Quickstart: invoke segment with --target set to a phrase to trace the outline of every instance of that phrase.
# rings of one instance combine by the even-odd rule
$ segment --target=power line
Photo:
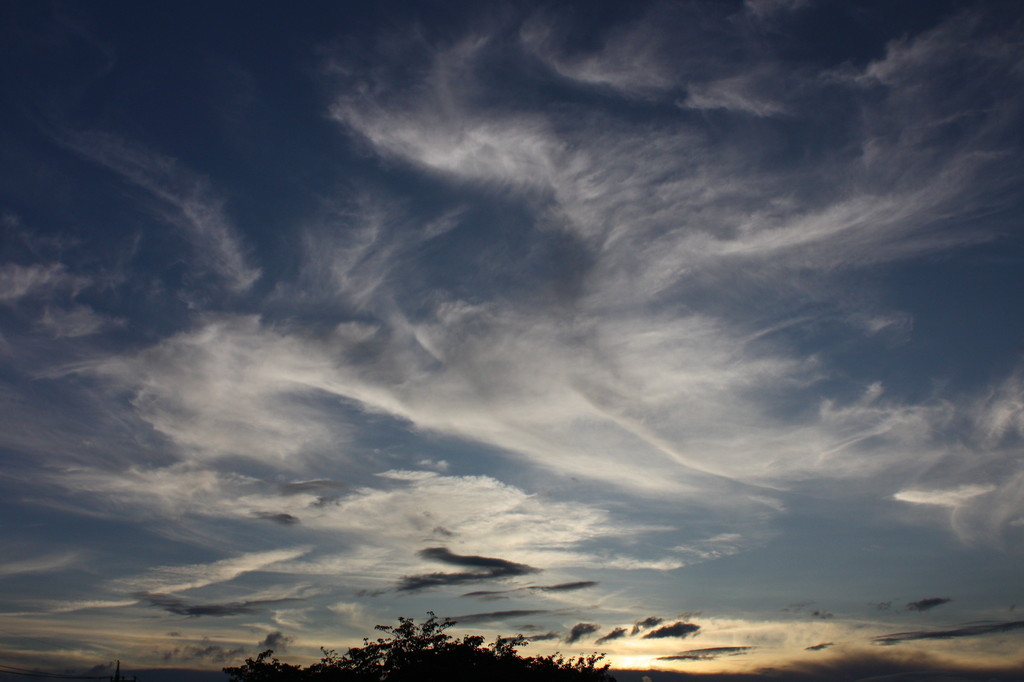
[[[13,675],[27,677],[57,679],[101,680],[111,680],[115,676],[109,675],[95,676],[75,675],[60,673],[49,673],[44,671],[20,668],[3,664],[0,664],[0,674]]]

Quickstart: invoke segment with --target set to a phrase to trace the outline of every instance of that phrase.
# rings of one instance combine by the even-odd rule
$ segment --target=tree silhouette
[[[609,664],[599,665],[604,654],[565,658],[559,654],[539,657],[522,657],[517,650],[528,642],[522,637],[500,638],[488,647],[483,645],[484,637],[469,634],[458,640],[445,632],[456,622],[447,618],[439,620],[433,612],[428,612],[429,618],[418,627],[412,619],[400,618],[397,626],[377,625],[376,629],[387,634],[372,641],[365,637],[362,646],[350,648],[343,656],[324,648],[322,660],[305,668],[280,662],[270,649],[247,659],[244,665],[222,669],[236,682],[429,682],[435,680],[448,682],[541,680],[555,682],[616,682],[608,672]]]

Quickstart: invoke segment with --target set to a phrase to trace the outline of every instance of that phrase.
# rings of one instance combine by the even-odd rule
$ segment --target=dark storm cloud
[[[560,638],[559,634],[555,632],[547,632],[547,633],[529,636],[525,637],[524,639],[531,642],[536,641],[546,641],[555,640]]]
[[[285,651],[290,644],[295,640],[292,637],[285,635],[280,631],[274,631],[267,634],[267,636],[256,645],[261,650],[272,649],[276,651]]]
[[[948,603],[953,600],[949,598],[944,598],[932,597],[913,602],[907,603],[906,610],[923,612],[928,611],[944,604]]]
[[[174,614],[194,617],[205,616],[221,617],[256,613],[260,611],[262,606],[296,601],[295,597],[263,600],[256,600],[224,603],[200,604],[190,604],[179,598],[164,594],[154,593],[144,593],[136,596],[152,605]]]
[[[804,649],[807,651],[818,651],[823,650],[830,647],[835,644],[831,642],[825,642],[827,643],[822,643],[815,645],[809,646]]]
[[[894,633],[873,638],[874,643],[885,645],[891,645],[909,641],[936,639],[948,639],[996,634],[1024,629],[1024,621],[1014,621],[1010,622],[982,622],[950,630],[915,631]]]
[[[548,610],[508,610],[504,611],[499,611],[469,614],[454,617],[453,620],[458,624],[463,625],[475,623],[488,622],[541,614],[548,613]]]
[[[636,622],[632,628],[631,635],[636,635],[641,631],[658,625],[663,622],[662,618],[652,616]]]
[[[571,644],[576,642],[586,636],[594,633],[600,630],[600,625],[589,623],[578,623],[571,628],[571,629],[564,642]]]
[[[648,633],[643,636],[644,639],[656,639],[676,637],[684,638],[696,634],[700,629],[699,625],[679,621],[673,624],[661,627]]]
[[[294,525],[300,522],[299,518],[290,514],[284,513],[262,512],[254,512],[253,517],[270,521],[282,525]]]
[[[735,656],[742,655],[756,648],[751,646],[739,646],[737,647],[716,647],[688,650],[675,655],[660,657],[656,660],[682,661],[686,660],[690,661],[711,660],[724,656]]]
[[[540,569],[498,558],[470,555],[457,555],[442,547],[422,549],[418,554],[422,557],[454,565],[482,570],[464,572],[423,574],[403,577],[397,589],[401,591],[413,591],[427,588],[481,580],[516,576],[539,572]]]
[[[596,640],[595,644],[600,644],[622,638],[627,635],[627,630],[623,627],[617,627],[606,635]]]

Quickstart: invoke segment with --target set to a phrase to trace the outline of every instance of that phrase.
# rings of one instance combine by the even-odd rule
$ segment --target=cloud
[[[169,223],[178,227],[192,246],[194,259],[204,268],[221,279],[231,291],[240,293],[248,289],[261,275],[261,271],[248,263],[248,257],[238,232],[224,214],[223,200],[211,191],[207,180],[183,168],[175,159],[161,155],[116,135],[98,132],[73,134],[63,141],[90,160],[111,170],[130,183],[144,189],[155,202],[154,209]]]
[[[709,109],[722,109],[745,113],[759,117],[778,116],[786,113],[786,107],[773,96],[773,91],[778,92],[779,84],[771,71],[748,73],[719,80],[692,84],[685,98],[679,102],[679,107],[702,110]]]
[[[663,31],[658,30],[655,17],[648,16],[612,30],[602,37],[600,48],[592,51],[576,52],[565,49],[565,26],[570,17],[539,13],[525,21],[520,31],[520,38],[525,48],[539,58],[560,76],[588,85],[608,87],[636,96],[650,95],[672,87],[674,82],[669,60],[663,59],[668,45]]]
[[[173,614],[194,617],[206,616],[223,617],[257,613],[267,606],[276,604],[296,601],[300,597],[283,597],[271,599],[259,599],[225,603],[191,604],[182,599],[165,594],[147,593],[142,593],[137,596],[152,605]]]
[[[612,631],[596,640],[595,643],[599,645],[608,642],[623,638],[627,636],[627,629],[623,627],[615,627]]]
[[[520,565],[570,573],[598,561],[605,565],[627,568],[655,568],[650,561],[614,551],[597,555],[579,550],[581,544],[609,536],[641,537],[645,528],[612,517],[607,511],[583,502],[568,502],[537,495],[487,476],[446,476],[431,472],[388,471],[367,480],[364,485],[353,486],[327,504],[312,491],[278,494],[262,479],[215,471],[199,464],[184,463],[167,467],[127,468],[114,477],[102,469],[80,469],[64,472],[52,482],[69,491],[68,500],[92,513],[120,515],[127,507],[170,536],[177,537],[203,527],[212,519],[248,521],[258,514],[286,514],[301,518],[301,527],[293,526],[295,531],[330,534],[346,538],[346,549],[334,553],[312,552],[306,547],[296,548],[291,558],[284,556],[266,567],[274,572],[298,575],[357,575],[362,589],[376,591],[405,577],[425,575],[424,562],[438,559],[416,555],[409,550],[441,525],[456,535],[461,543],[482,549],[477,556],[494,557],[500,552],[514,552]],[[167,592],[165,581],[142,578],[132,579],[128,591]],[[586,580],[532,587],[555,587],[532,592],[545,595],[571,594],[570,586],[585,589]],[[471,566],[473,574],[501,573],[501,566]],[[211,569],[202,565],[179,570],[201,576]],[[153,570],[170,576],[169,566]]]
[[[138,599],[103,600],[99,598],[92,600],[85,600],[62,602],[50,610],[54,613],[68,613],[81,610],[109,608],[116,608],[134,605],[138,603]]]
[[[12,302],[28,297],[47,295],[57,289],[68,289],[75,293],[88,284],[89,279],[69,274],[64,265],[59,263],[24,265],[13,263],[0,264],[0,301]]]
[[[644,630],[658,625],[665,620],[659,617],[652,616],[636,622],[633,626],[631,633],[631,635],[635,635]]]
[[[826,642],[824,643],[820,643],[815,645],[809,646],[804,649],[807,651],[818,651],[823,650],[835,645],[831,642]]]
[[[643,639],[658,639],[675,637],[684,638],[690,636],[695,636],[700,631],[701,627],[695,624],[678,621],[676,623],[658,628],[649,632],[643,636]]]
[[[892,645],[912,641],[939,639],[949,639],[999,634],[1024,629],[1024,621],[1002,622],[986,621],[949,630],[914,631],[895,633],[876,637],[872,640],[877,644]]]
[[[294,641],[293,637],[285,635],[280,631],[272,631],[262,640],[256,646],[261,650],[271,649],[279,652],[286,651],[289,645]]]
[[[600,630],[600,626],[595,624],[587,623],[576,623],[570,630],[565,639],[565,642],[571,644],[576,642],[583,638]]]
[[[343,481],[338,481],[327,479],[318,479],[306,481],[297,481],[281,484],[278,486],[281,493],[287,495],[327,492],[346,488],[349,484]]]
[[[725,656],[739,656],[755,649],[757,647],[747,646],[736,646],[732,647],[725,646],[721,647],[716,647],[687,650],[674,655],[659,657],[656,660],[677,661],[692,661],[713,660]]]
[[[534,609],[530,610],[511,610],[487,612],[461,615],[452,618],[457,624],[466,625],[485,622],[497,621],[549,613],[547,610],[541,610]]]
[[[923,504],[956,507],[978,496],[993,492],[997,487],[993,485],[965,484],[954,489],[938,490],[932,490],[910,489],[902,490],[893,495],[894,499],[905,502],[916,504]]]
[[[505,599],[511,593],[527,591],[553,593],[570,592],[597,586],[600,583],[596,581],[576,581],[552,585],[536,585],[519,587],[507,590],[488,591],[486,590],[469,592],[459,596],[466,597],[476,597],[487,600]]]
[[[923,612],[931,610],[937,607],[952,601],[950,598],[944,598],[932,597],[908,603],[906,607],[907,610]]]
[[[164,662],[177,661],[223,663],[233,661],[246,653],[246,649],[240,647],[232,649],[215,644],[198,645],[190,644],[163,651],[162,656]]]
[[[331,376],[331,366],[325,354],[302,340],[263,329],[256,318],[230,316],[211,321],[197,330],[172,336],[132,357],[111,358],[82,368],[134,392],[133,405],[139,416],[172,441],[186,458],[203,460],[237,455],[279,464],[317,447],[344,442],[343,431],[329,427],[311,399]]]
[[[4,577],[14,575],[43,573],[57,571],[74,565],[83,558],[79,552],[65,552],[45,554],[28,558],[17,559],[0,562],[0,576]]]
[[[268,520],[281,525],[292,525],[300,523],[300,519],[292,514],[284,513],[262,512],[254,512],[253,515],[257,518]]]
[[[536,572],[541,569],[501,559],[470,555],[455,555],[443,546],[421,550],[419,556],[441,562],[461,566],[480,569],[476,571],[453,573],[435,573],[409,576],[403,577],[398,589],[400,591],[412,591],[432,587],[476,581],[523,575]]]
[[[175,566],[160,566],[149,569],[146,574],[135,578],[119,579],[114,584],[136,592],[151,594],[170,594],[231,581],[241,575],[255,571],[264,570],[278,563],[293,560],[306,554],[309,550],[304,548],[247,553],[210,563]]]
[[[563,583],[552,585],[530,586],[524,589],[546,592],[566,592],[579,590],[596,586],[600,583],[596,581],[575,581],[573,582]]]
[[[745,8],[760,19],[771,18],[773,15],[796,11],[801,9],[811,4],[815,0],[745,0]]]
[[[963,174],[976,167],[978,187],[987,175],[971,141],[938,164],[922,157],[911,167],[879,143],[877,163],[905,166],[891,182],[876,182],[842,143],[808,165],[779,164],[778,148],[724,131],[712,140],[700,125],[635,123],[588,109],[585,116],[569,101],[552,111],[519,101],[506,107],[480,107],[479,92],[488,92],[487,66],[503,46],[484,27],[475,26],[441,46],[396,39],[379,72],[362,69],[360,59],[340,49],[331,56],[332,72],[342,79],[331,115],[382,157],[471,192],[483,185],[530,208],[519,238],[541,250],[557,239],[564,258],[580,267],[563,305],[572,305],[575,332],[565,328],[560,315],[521,297],[499,296],[490,282],[480,282],[473,297],[455,288],[439,291],[428,301],[383,275],[347,285],[360,296],[361,309],[395,311],[395,301],[420,300],[427,311],[411,322],[392,312],[368,333],[378,345],[381,371],[399,371],[401,389],[377,392],[378,407],[427,428],[494,445],[544,467],[669,496],[690,495],[696,472],[748,483],[779,485],[796,477],[869,477],[906,462],[934,460],[932,428],[948,415],[942,404],[905,404],[880,394],[849,402],[810,388],[831,370],[796,349],[748,343],[773,325],[750,330],[750,301],[756,297],[758,310],[795,307],[809,295],[833,307],[848,298],[831,286],[834,274],[991,238],[991,232],[936,228],[944,217],[987,199],[964,196]],[[582,52],[549,15],[527,19],[519,32],[525,46],[566,79],[612,87],[658,72],[664,88],[683,87],[706,104],[762,115],[785,147],[795,125],[773,122],[779,112],[824,129],[861,129],[841,112],[882,107],[857,79],[798,74],[783,104],[771,98],[777,75],[759,54],[737,65],[724,58],[722,45],[751,46],[746,26],[702,5],[675,10],[657,9],[594,39]],[[366,233],[354,262],[374,261],[387,274],[386,263],[421,259],[398,245],[417,234],[366,209]],[[778,391],[796,404],[819,403],[794,421],[772,412],[762,398]],[[418,86],[396,88],[385,76],[412,52],[423,67],[405,74]],[[862,320],[892,318],[882,312],[857,309],[844,316],[869,335]],[[896,127],[904,131],[928,111],[899,114]],[[524,287],[554,287],[529,271]],[[524,273],[512,266],[500,276],[522,282]],[[638,467],[622,468],[621,452],[629,452]],[[666,310],[696,310],[692,315],[658,315]],[[667,57],[677,47],[688,51],[683,59]],[[672,72],[674,64],[687,64],[688,73]],[[824,106],[837,98],[851,106]]]
[[[96,313],[90,306],[76,305],[68,308],[47,307],[39,323],[44,328],[51,332],[56,338],[76,338],[91,335],[101,331],[108,327],[123,324],[121,320],[113,320]]]

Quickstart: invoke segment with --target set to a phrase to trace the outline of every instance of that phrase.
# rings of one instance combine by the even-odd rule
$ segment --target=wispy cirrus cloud
[[[510,594],[518,592],[530,592],[553,593],[571,592],[597,586],[598,581],[575,581],[550,585],[533,585],[520,587],[507,590],[483,590],[470,592],[460,595],[464,597],[474,597],[485,600],[507,599]]]
[[[118,319],[112,319],[98,313],[88,305],[73,305],[66,308],[47,307],[38,324],[51,332],[56,338],[77,338],[95,334],[109,327],[123,326],[124,320]]]
[[[266,569],[277,563],[293,560],[306,554],[309,550],[305,548],[299,549],[286,549],[247,553],[206,564],[196,564],[180,566],[162,566],[153,568],[145,574],[137,577],[120,580],[116,583],[125,589],[150,594],[170,594],[230,581],[243,574]]]
[[[57,263],[24,265],[13,263],[5,263],[0,268],[0,301],[12,302],[25,297],[45,295],[57,289],[67,289],[73,293],[89,284],[89,279],[69,273],[63,264]]]
[[[694,393],[695,366],[717,389],[693,402],[695,410],[711,411],[714,402],[748,429],[769,428],[771,438],[783,437],[762,420],[740,396],[754,381],[813,381],[814,368],[779,357],[750,357],[737,342],[736,352],[716,358],[716,350],[729,349],[730,333],[709,319],[674,320],[671,328],[654,316],[618,320],[607,314],[610,301],[650,298],[652,293],[672,291],[681,273],[707,267],[720,258],[789,259],[792,254],[847,234],[864,241],[865,258],[878,258],[884,244],[868,244],[871,230],[883,230],[891,242],[893,225],[912,226],[902,218],[913,208],[871,195],[858,196],[787,218],[787,208],[780,206],[778,215],[755,214],[738,236],[717,236],[715,222],[702,219],[703,231],[674,229],[668,221],[695,209],[703,200],[718,206],[717,192],[741,191],[734,181],[694,178],[692,185],[675,184],[656,194],[640,221],[632,220],[638,190],[651,184],[615,176],[618,170],[664,175],[679,156],[705,158],[701,139],[668,133],[655,143],[631,138],[628,128],[616,130],[614,141],[596,132],[594,140],[581,139],[570,148],[589,150],[573,159],[560,152],[563,132],[552,122],[516,127],[530,118],[500,122],[503,137],[517,130],[531,143],[513,142],[488,132],[487,114],[462,108],[459,85],[452,81],[452,62],[464,65],[474,52],[438,55],[438,72],[429,78],[448,106],[429,100],[432,87],[425,88],[424,100],[381,99],[370,102],[342,98],[334,113],[341,121],[368,136],[381,151],[451,174],[457,179],[491,179],[528,188],[545,178],[560,216],[570,219],[567,228],[581,231],[583,248],[592,245],[600,255],[585,273],[586,287],[577,301],[578,314],[586,316],[589,302],[601,302],[603,309],[595,309],[590,337],[594,346],[629,372],[629,339],[690,338],[693,365],[674,348],[673,382],[690,386],[665,401],[676,406]],[[733,441],[714,456],[692,459],[678,445],[677,435],[658,426],[639,429],[639,421],[620,404],[632,398],[634,411],[657,415],[660,408],[645,396],[660,395],[655,385],[643,391],[600,385],[601,373],[590,373],[598,379],[592,392],[584,382],[582,397],[593,402],[565,415],[568,419],[588,418],[623,430],[651,448],[694,468],[707,469],[712,461],[715,474],[738,475],[740,468],[749,476],[751,460],[739,454]],[[492,306],[449,306],[438,325],[422,326],[416,335],[435,356],[451,356],[437,331],[459,323],[477,326],[491,318],[536,330],[543,329],[544,318]],[[531,359],[549,357],[559,348],[558,337],[536,339],[543,353],[530,352]],[[444,120],[433,123],[417,115],[423,109],[448,111]],[[660,376],[665,376],[665,364],[650,361],[660,349],[648,347],[643,354],[648,366],[661,365]],[[750,363],[741,374],[715,370],[739,361]],[[601,347],[602,334],[625,339],[622,344]],[[735,168],[709,165],[709,173],[730,175]],[[615,224],[628,222],[636,227],[629,234],[616,232]],[[789,451],[781,460],[795,466],[800,457]],[[480,155],[475,151],[484,140],[494,154]],[[646,170],[639,170],[631,155],[643,155]],[[523,450],[523,443],[511,443],[506,435],[501,445]],[[373,112],[372,124],[360,117],[364,107]],[[419,409],[410,410],[416,420],[430,419]],[[745,466],[728,467],[730,453]],[[514,351],[516,346],[497,346],[491,341],[486,347]],[[480,158],[494,159],[493,165],[479,168]],[[813,266],[814,253],[797,257]],[[885,426],[875,424],[866,432],[875,435]],[[745,386],[730,383],[737,376],[745,376]],[[504,339],[511,329],[494,328]],[[678,205],[665,204],[665,197],[674,197]],[[459,131],[467,128],[479,130],[468,136]],[[723,229],[733,219],[722,214]],[[647,423],[667,424],[660,416]],[[560,400],[564,407],[579,401]],[[642,383],[642,373],[630,377]],[[636,330],[623,336],[621,328]],[[600,403],[590,396],[600,393]],[[490,438],[501,432],[492,428]]]
[[[906,610],[996,614],[996,608],[910,586],[904,571],[934,537],[912,525],[947,522],[970,545],[962,556],[978,574],[1003,571],[986,551],[1018,544],[1024,526],[1022,375],[942,330],[960,321],[980,345],[1011,345],[1011,316],[974,329],[968,311],[1007,311],[1022,176],[1020,27],[991,4],[909,10],[786,1],[486,6],[457,20],[400,2],[352,32],[326,24],[304,64],[277,58],[266,72],[234,38],[186,59],[119,65],[84,29],[63,53],[99,58],[63,83],[88,81],[88,103],[67,108],[59,134],[31,111],[10,138],[27,140],[1,220],[18,235],[10,262],[0,265],[4,486],[76,527],[130,529],[165,558],[111,563],[106,582],[39,603],[39,619],[22,618],[28,638],[50,629],[89,635],[92,617],[174,619],[174,630],[194,630],[173,660],[215,661],[197,629],[218,617],[224,652],[242,642],[232,624],[300,650],[340,614],[347,637],[405,610],[462,611],[458,596],[507,600],[507,610],[465,615],[466,622],[495,628],[521,624],[536,639],[596,640],[635,665],[775,666],[782,651],[824,667],[871,641],[872,634],[916,628]],[[195,119],[223,125],[223,100],[240,96],[226,132],[179,127],[168,97]],[[786,568],[830,561],[856,577],[830,595],[831,571],[808,572],[800,585]],[[969,649],[971,637],[906,635],[892,657],[914,658],[930,639]],[[805,531],[831,523],[850,539],[823,555]],[[700,612],[632,621],[677,599],[682,584]],[[879,623],[857,620],[853,605],[904,594],[905,609],[872,610]],[[50,569],[72,573],[50,549],[16,583],[44,582]],[[172,72],[197,93],[154,88],[138,98],[138,80]],[[168,37],[192,49],[205,22],[170,22]],[[778,622],[780,604],[828,593],[831,611],[808,604]],[[266,583],[310,585],[326,608]],[[994,628],[984,642],[1000,655],[1016,628]],[[209,73],[229,68],[245,86],[230,94]],[[156,32],[145,8],[115,24]],[[20,64],[44,82],[53,65],[36,56]],[[877,551],[888,571],[859,571],[855,562]],[[709,603],[725,611],[762,613],[761,621],[716,617]],[[689,636],[717,645],[672,654]],[[237,64],[209,69],[208,55],[231,54]],[[300,97],[320,59],[316,97]],[[119,34],[102,9],[94,13],[105,34]],[[135,120],[133,137],[108,126]]]
[[[115,134],[99,132],[81,132],[68,135],[62,142],[92,161],[113,171],[126,181],[145,190],[153,201],[154,210],[171,224],[177,226],[193,248],[193,260],[226,284],[229,290],[238,293],[246,291],[261,276],[261,270],[251,265],[239,232],[226,217],[223,206],[224,201],[212,191],[207,180],[187,170],[175,159],[155,152]]]
[[[31,574],[61,570],[75,564],[83,557],[80,553],[71,551],[42,554],[34,556],[0,562],[0,576],[7,576],[21,574]]]
[[[252,599],[223,603],[205,603],[201,604],[191,603],[179,598],[164,594],[155,593],[139,594],[140,599],[155,607],[159,608],[176,615],[195,617],[205,616],[220,617],[225,617],[257,613],[269,606],[297,601],[301,597],[281,597],[262,599]]]
[[[965,484],[950,490],[931,490],[913,489],[901,490],[893,496],[895,500],[916,504],[924,504],[951,507],[957,507],[971,499],[995,491],[997,486],[980,484]]]

